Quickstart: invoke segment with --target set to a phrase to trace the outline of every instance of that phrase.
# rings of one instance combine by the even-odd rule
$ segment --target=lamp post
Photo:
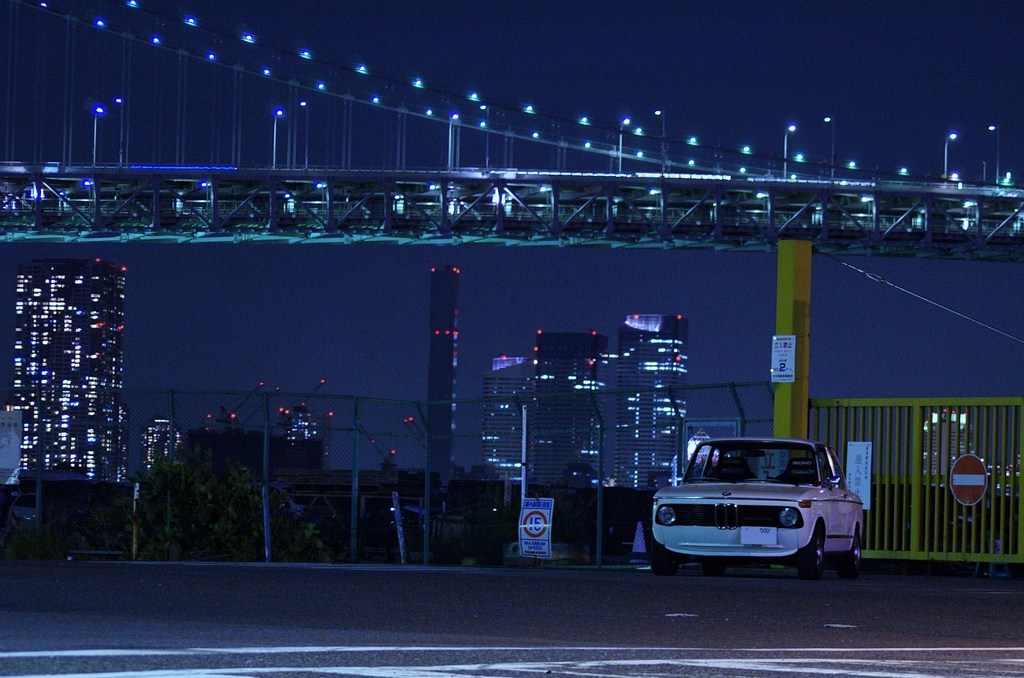
[[[667,146],[666,123],[666,116],[664,111],[660,109],[654,111],[654,115],[660,118],[662,123],[661,140],[662,162],[662,173],[665,174],[667,167]]]
[[[304,99],[299,101],[298,105],[305,111],[304,147],[304,169],[308,169],[309,163],[309,105],[307,100]]]
[[[118,105],[119,125],[119,145],[118,162],[119,166],[123,166],[125,161],[125,152],[126,140],[125,131],[126,123],[125,119],[126,111],[126,107],[124,98],[119,96],[114,99],[114,103]]]
[[[273,129],[272,152],[272,169],[276,169],[277,151],[277,141],[278,137],[277,132],[278,120],[284,117],[285,113],[283,108],[277,107],[273,113]]]
[[[622,173],[623,146],[623,135],[625,127],[627,127],[631,124],[631,120],[628,118],[623,118],[620,123],[619,132],[618,155],[618,172]]]
[[[490,165],[489,146],[490,125],[489,126],[490,109],[486,104],[482,104],[478,107],[485,113],[485,119],[482,124],[485,132],[485,168],[489,169]]]
[[[948,175],[948,153],[949,145],[950,141],[956,140],[958,136],[956,132],[950,132],[947,136],[944,146],[944,165],[942,177],[944,180]]]
[[[94,118],[92,152],[92,164],[95,168],[97,164],[97,152],[98,130],[98,119],[106,114],[106,108],[101,104],[95,104],[92,109],[92,111]]]
[[[1000,179],[1000,131],[998,126],[993,124],[988,126],[988,130],[991,132],[995,132],[996,138],[995,172],[996,184],[998,184]]]
[[[459,123],[459,114],[456,112],[452,112],[449,117],[448,152],[448,170],[451,171],[455,165],[456,160],[458,141],[456,134],[455,126]]]
[[[825,116],[822,121],[830,126],[831,135],[830,171],[830,177],[834,179],[835,173],[835,164],[836,160],[835,149],[835,129],[834,118],[830,116]]]
[[[786,130],[784,136],[783,165],[783,178],[785,178],[788,172],[788,139],[790,134],[796,131],[796,127],[795,124],[791,124],[786,127]]]

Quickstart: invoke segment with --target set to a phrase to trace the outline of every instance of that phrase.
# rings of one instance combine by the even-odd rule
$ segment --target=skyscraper
[[[455,385],[458,350],[458,278],[460,271],[457,266],[448,265],[441,269],[432,266],[430,273],[430,331],[428,364],[427,407],[427,451],[430,471],[438,473],[442,482],[447,482],[452,476],[453,463],[452,459]]]
[[[534,419],[528,426],[534,445],[528,456],[529,478],[535,482],[577,486],[594,484],[603,475],[598,459],[602,450],[602,424],[611,425],[600,413],[600,399],[586,393],[605,390],[608,338],[594,331],[587,333],[550,333],[537,330],[535,353],[535,393],[537,397]]]
[[[45,259],[19,265],[17,276],[13,390],[10,405],[23,411],[22,467],[35,468],[39,459],[43,468],[78,471],[100,479],[116,480],[126,473],[127,417],[121,398],[122,381],[125,268],[101,260]]]
[[[628,316],[618,332],[618,358],[616,363],[615,476],[617,484],[637,488],[653,487],[670,474],[673,456],[678,452],[680,422],[685,415],[684,393],[670,391],[674,387],[685,387],[687,370],[687,320],[680,315],[635,315]]]
[[[481,430],[481,448],[483,462],[489,478],[498,479],[519,475],[522,456],[522,405],[529,405],[534,387],[534,364],[524,357],[512,357],[503,356],[493,359],[491,371],[485,374],[483,381],[483,418]]]
[[[144,468],[149,468],[157,458],[162,457],[172,458],[183,449],[184,436],[181,431],[172,425],[171,421],[164,418],[156,417],[146,426],[142,433],[142,460]]]

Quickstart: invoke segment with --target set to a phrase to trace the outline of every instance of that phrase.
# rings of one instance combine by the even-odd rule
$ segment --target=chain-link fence
[[[15,418],[20,435],[17,482],[2,486],[0,534],[7,557],[103,557],[157,559],[289,560],[493,565],[526,563],[518,551],[519,513],[523,498],[553,497],[551,524],[552,559],[559,562],[602,565],[645,560],[651,499],[655,488],[674,481],[692,440],[710,436],[771,434],[773,409],[771,384],[759,382],[653,390],[592,391],[439,402],[397,401],[325,394],[272,392],[260,387],[248,392],[122,390],[103,399],[87,421],[52,420],[28,407],[1,413]],[[39,394],[8,393],[8,402],[33,403]]]

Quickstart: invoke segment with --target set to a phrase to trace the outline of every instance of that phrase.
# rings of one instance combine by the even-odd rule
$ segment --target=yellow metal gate
[[[871,442],[872,446],[872,473],[870,509],[865,512],[864,556],[877,558],[985,562],[1024,562],[1022,547],[1021,502],[1022,414],[1024,398],[898,399],[811,400],[809,416],[809,436],[832,445],[846,464],[847,442]],[[981,501],[969,507],[958,503],[950,489],[950,470],[957,457],[973,453],[982,459],[988,472],[988,485]]]

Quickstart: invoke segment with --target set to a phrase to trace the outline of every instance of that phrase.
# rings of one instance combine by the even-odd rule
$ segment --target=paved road
[[[791,570],[735,569],[722,578],[706,578],[689,568],[672,578],[655,577],[648,572],[534,569],[423,568],[419,567],[57,562],[0,562],[0,675],[205,676],[519,676],[535,672],[569,676],[720,675],[747,676],[819,674],[890,676],[1024,676],[1024,632],[1017,623],[1024,608],[1024,582],[960,577],[911,577],[868,573],[854,581],[838,580],[832,572],[819,582],[800,581]]]

